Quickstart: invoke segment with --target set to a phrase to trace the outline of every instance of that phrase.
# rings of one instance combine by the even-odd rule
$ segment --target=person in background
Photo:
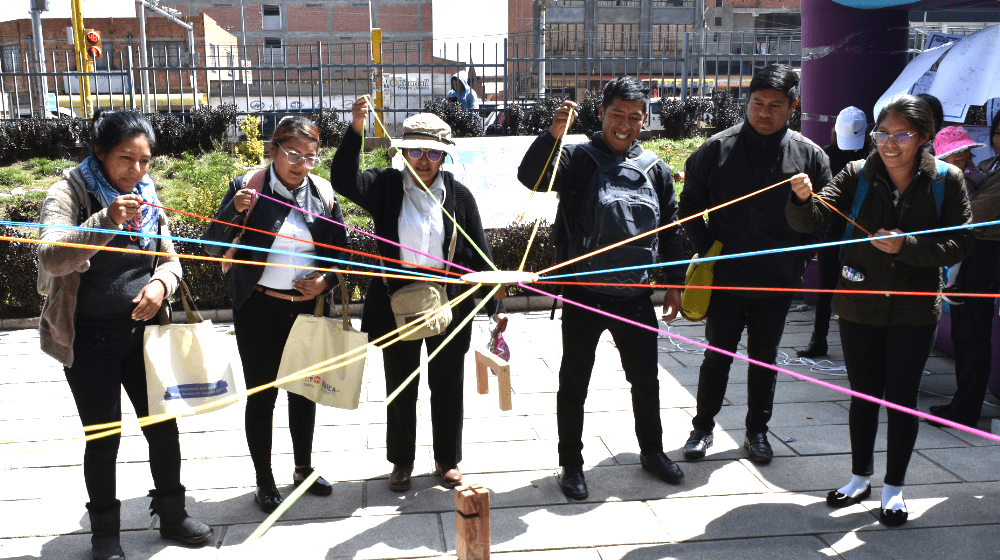
[[[43,242],[71,243],[131,250],[127,253],[42,244],[38,251],[39,266],[50,275],[48,294],[42,310],[39,329],[42,351],[62,363],[83,427],[122,421],[121,394],[123,387],[139,418],[149,416],[143,348],[145,326],[152,324],[166,297],[177,288],[182,272],[171,241],[166,214],[153,205],[159,205],[155,187],[147,172],[157,139],[150,123],[138,113],[122,111],[96,113],[92,125],[93,153],[79,165],[64,172],[64,179],[51,187],[42,206],[41,223],[165,236],[156,238],[45,227],[39,232]],[[151,511],[159,515],[161,537],[191,544],[204,543],[215,533],[211,527],[187,515],[185,507],[186,488],[180,482],[181,456],[176,419],[170,419],[141,427],[149,448],[149,466],[153,480]],[[125,560],[120,541],[121,502],[116,498],[116,462],[121,439],[119,432],[85,442],[83,473],[90,502],[86,505],[90,519],[92,556],[96,560]]]
[[[934,130],[935,134],[944,127],[944,116],[942,104],[938,98],[930,94],[925,93],[917,94],[917,97],[927,102],[931,108],[933,116]],[[933,136],[931,148],[933,148]]]
[[[799,77],[789,65],[773,64],[757,70],[750,83],[750,96],[746,121],[712,136],[689,157],[685,165],[685,185],[679,201],[680,217],[700,216],[682,225],[697,254],[704,255],[717,240],[722,244],[722,255],[798,247],[819,239],[819,234],[805,235],[790,228],[780,207],[792,191],[787,181],[798,173],[806,173],[815,182],[825,184],[831,178],[826,154],[818,146],[786,126],[799,102]],[[735,353],[744,329],[747,333],[747,352],[750,358],[773,365],[791,304],[792,292],[746,292],[714,290],[705,319],[705,335],[710,346]],[[802,273],[814,252],[797,250],[719,261],[714,265],[714,285],[727,287],[761,287],[795,289],[801,285]],[[696,414],[683,452],[688,459],[702,459],[714,439],[715,417],[722,409],[733,357],[706,349],[699,374]],[[743,446],[752,462],[768,464],[774,455],[767,437],[768,423],[772,415],[777,373],[765,367],[749,364],[747,387],[748,406]],[[700,217],[707,209],[778,183],[784,183],[732,206],[713,211],[707,221]]]
[[[942,286],[940,267],[952,265],[970,256],[975,241],[966,228],[916,236],[905,233],[972,223],[972,215],[960,170],[947,165],[943,177],[927,146],[934,133],[931,107],[920,98],[906,94],[893,99],[878,113],[873,138],[878,150],[863,162],[852,162],[817,194],[844,215],[851,215],[859,185],[868,185],[856,216],[850,239],[869,238],[870,242],[848,243],[833,308],[839,315],[843,353],[851,390],[915,409],[922,375],[941,313],[940,298],[924,296],[892,296],[887,292],[939,292]],[[828,505],[839,509],[859,502],[870,496],[880,405],[857,397],[851,397],[849,417],[853,478],[846,484],[828,493]],[[903,497],[903,485],[918,431],[918,418],[890,407],[888,414],[886,469],[879,517],[884,525],[901,526],[909,516]],[[812,181],[804,175],[793,176],[793,192],[784,205],[788,223],[799,232],[817,231],[832,221],[845,219],[812,197]],[[860,290],[867,293],[846,293],[842,290]],[[935,189],[941,193],[939,206]]]
[[[831,143],[823,148],[829,159],[831,174],[835,176],[850,162],[865,158],[871,152],[871,143],[865,113],[856,107],[851,106],[842,110],[839,114],[832,134]],[[828,351],[827,335],[829,331],[833,293],[823,292],[817,294],[814,329],[808,345],[805,349],[797,351],[798,357],[809,358],[826,355]],[[831,290],[836,287],[840,273],[840,246],[822,247],[817,252],[819,289]],[[825,242],[842,241],[846,227],[846,220],[831,222],[827,228]]]
[[[951,304],[952,338],[955,350],[956,389],[949,403],[930,407],[930,413],[942,418],[973,427],[978,424],[990,375],[992,351],[991,341],[996,300],[992,298],[970,297]],[[953,288],[955,292],[996,294],[1000,286],[1000,225],[971,229],[976,242],[972,255],[962,262]],[[979,163],[979,180],[969,182],[973,224],[1000,220],[1000,111],[992,119],[989,139],[995,155]],[[959,138],[959,145],[972,141]],[[941,425],[930,420],[931,425]]]
[[[474,195],[449,172],[440,170],[446,155],[456,158],[450,127],[436,115],[421,112],[404,120],[402,139],[393,142],[390,154],[400,151],[409,164],[404,171],[392,168],[360,170],[363,127],[369,115],[368,97],[357,98],[352,108],[353,119],[331,163],[331,174],[338,192],[371,214],[377,236],[399,243],[403,248],[378,240],[378,255],[404,261],[403,270],[414,270],[417,265],[442,270],[453,242],[454,250],[453,264],[479,271],[491,270],[492,258]],[[462,458],[462,436],[464,412],[463,386],[465,358],[471,344],[472,322],[459,325],[476,308],[472,297],[454,306],[452,321],[443,333],[416,340],[398,340],[382,348],[387,395],[395,392],[420,365],[421,350],[425,343],[427,354],[441,350],[427,365],[435,472],[445,489],[461,485],[463,477],[458,465]],[[418,375],[387,405],[386,454],[393,466],[388,482],[391,492],[409,491],[416,453]],[[372,342],[397,329],[390,295],[414,281],[395,278],[375,278],[368,282],[361,325]],[[500,333],[506,328],[507,318],[502,301],[503,288],[486,305],[487,312],[496,319]],[[447,284],[448,300],[458,298],[460,285]],[[449,215],[455,219],[463,232],[458,231]],[[413,247],[438,259],[418,254]]]
[[[260,264],[234,263],[224,275],[233,303],[233,320],[236,340],[248,390],[276,380],[284,347],[297,315],[313,313],[316,300],[338,284],[335,273],[309,270],[313,267],[333,268],[337,265],[327,261],[317,261],[314,257],[348,259],[347,253],[330,247],[350,247],[343,225],[344,218],[330,183],[308,171],[318,164],[319,133],[317,127],[304,117],[281,118],[270,140],[271,166],[232,179],[215,217],[203,235],[204,239],[229,243],[242,231],[240,225],[264,231],[244,231],[239,244],[279,251],[283,253],[240,249],[235,252],[234,259],[253,261]],[[272,513],[284,501],[275,483],[271,463],[273,414],[279,389],[273,387],[248,396],[245,414],[245,432],[256,475],[255,502],[264,513]],[[297,394],[287,392],[289,425],[295,466],[292,479],[297,488],[312,472],[311,459],[316,410],[315,402]],[[332,494],[332,485],[320,476],[307,490],[313,495],[326,496]],[[294,208],[257,196],[257,191],[248,184],[253,176],[258,180],[261,195],[283,201]],[[227,247],[205,244],[206,252],[220,257]]]
[[[984,145],[973,141],[963,127],[957,126],[949,126],[940,129],[934,139],[935,149],[935,157],[959,168],[963,173],[967,182],[975,183],[972,185],[966,184],[971,196],[975,184],[979,185],[985,178],[985,174],[981,173],[973,163],[971,149],[983,147]]]
[[[451,77],[451,90],[447,93],[446,98],[448,101],[460,103],[465,109],[478,109],[480,104],[478,97],[475,92],[470,86],[468,82],[468,73],[465,71],[460,71]]]

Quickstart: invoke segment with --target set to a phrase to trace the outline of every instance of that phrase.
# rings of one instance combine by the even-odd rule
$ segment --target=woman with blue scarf
[[[138,417],[148,416],[143,343],[144,327],[153,321],[164,299],[176,289],[182,271],[170,240],[166,216],[159,209],[154,184],[147,173],[156,137],[147,119],[132,112],[104,112],[94,117],[92,136],[93,155],[64,173],[64,179],[51,187],[43,204],[41,238],[45,243],[38,250],[39,266],[51,276],[39,326],[42,350],[62,363],[83,427],[121,421],[121,387],[125,389]],[[150,492],[152,512],[160,516],[160,536],[190,544],[203,543],[213,535],[213,528],[187,515],[185,508],[185,488],[180,481],[181,458],[176,420],[168,420],[141,428],[149,446],[149,463],[155,489]],[[120,433],[87,441],[83,463],[92,535],[92,555],[95,560],[124,560],[120,542],[120,502],[116,497],[116,465]],[[51,243],[66,243],[122,249],[128,252],[60,246]]]

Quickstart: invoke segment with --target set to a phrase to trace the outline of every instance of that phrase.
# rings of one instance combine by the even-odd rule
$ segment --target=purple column
[[[908,11],[887,9],[867,10],[849,8],[828,0],[801,0],[803,64],[802,75],[802,108],[809,118],[802,121],[802,133],[821,146],[828,144],[836,115],[845,107],[854,105],[866,112],[870,124],[874,119],[872,113],[875,102],[889,87],[907,63]],[[830,115],[828,122],[815,120],[820,115]]]

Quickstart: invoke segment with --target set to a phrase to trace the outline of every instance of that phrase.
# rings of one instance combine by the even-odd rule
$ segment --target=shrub
[[[0,161],[12,161],[28,159],[37,157],[52,158],[60,157],[65,151],[89,144],[89,121],[85,119],[73,119],[69,118],[47,119],[30,118],[6,122],[0,129]]]
[[[157,136],[157,154],[180,155],[186,152],[203,153],[214,149],[225,140],[225,133],[229,125],[235,122],[235,105],[225,104],[215,108],[203,107],[191,112],[190,123],[173,114],[157,113],[146,115]]]
[[[527,113],[526,120],[526,134],[531,135],[537,135],[550,129],[555,111],[563,102],[563,98],[548,97],[539,101],[531,106]]]
[[[505,107],[502,117],[502,122],[498,127],[500,135],[513,136],[527,134],[525,117],[527,112],[524,104],[513,103]]]
[[[736,125],[743,120],[743,114],[742,105],[738,99],[734,97],[728,91],[716,92],[712,97],[711,124],[718,132]]]
[[[260,121],[257,117],[248,114],[239,125],[240,129],[246,137],[246,141],[240,144],[237,149],[239,157],[240,164],[245,167],[252,167],[258,165],[264,157],[264,145],[261,140]]]
[[[708,102],[702,98],[691,97],[686,100],[674,99],[666,99],[661,102],[661,112],[660,117],[665,137],[673,139],[684,139],[696,135],[699,119],[708,107]]]
[[[243,173],[243,169],[235,158],[222,150],[216,150],[195,158],[191,153],[184,154],[181,160],[175,162],[164,170],[164,175],[168,178],[175,178],[185,183],[182,188],[169,190],[169,195],[164,196],[164,205],[205,217],[214,216],[227,190],[230,179]],[[199,219],[180,216],[179,220],[190,221]]]
[[[451,127],[453,136],[458,137],[474,137],[483,136],[484,132],[482,119],[477,112],[465,108],[460,103],[448,102],[443,100],[425,101],[424,112],[433,113],[442,119]]]
[[[321,109],[312,112],[311,117],[315,124],[319,130],[321,147],[330,147],[334,148],[338,147],[349,124],[348,122],[342,121],[339,111],[331,109]]]
[[[39,315],[43,299],[36,291],[37,261],[35,254],[35,244],[24,242],[0,242],[0,294],[4,295],[0,301],[0,317],[30,317]],[[6,226],[0,226],[0,233],[3,237],[26,239],[34,236]]]
[[[603,97],[603,92],[587,91],[578,105],[578,109],[579,113],[570,131],[572,133],[578,133],[590,136],[594,133],[602,130],[603,125],[600,116],[600,108]]]

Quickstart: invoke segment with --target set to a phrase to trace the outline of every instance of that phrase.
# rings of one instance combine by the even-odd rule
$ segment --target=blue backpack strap
[[[947,175],[949,164],[941,160],[937,160],[937,174],[935,179],[932,183],[932,188],[936,209],[937,217],[940,220],[942,210],[945,186],[945,182]]]
[[[846,241],[851,239],[854,227],[854,222],[856,221],[862,205],[869,189],[870,183],[863,173],[864,165],[863,163],[859,171],[859,178],[854,198],[852,202],[851,210],[849,216],[851,221],[847,225],[843,240]],[[842,245],[840,252],[840,260],[843,261],[846,253],[846,245]]]

